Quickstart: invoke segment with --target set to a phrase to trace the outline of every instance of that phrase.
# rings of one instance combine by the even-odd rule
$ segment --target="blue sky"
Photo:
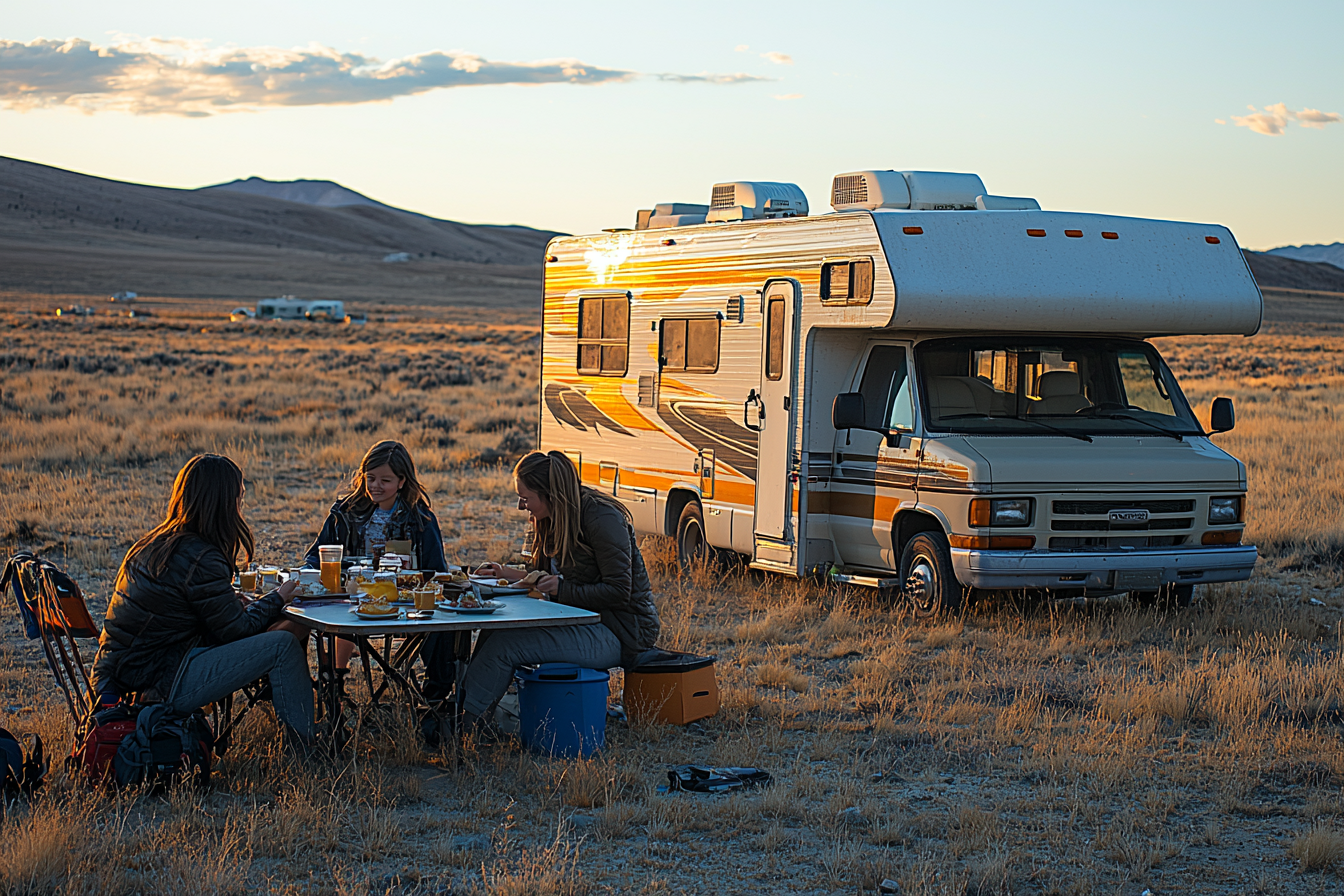
[[[115,178],[176,186],[197,186],[245,177],[332,179],[391,204],[457,220],[524,224],[574,232],[633,225],[635,209],[666,201],[707,202],[712,182],[733,179],[793,181],[804,187],[815,213],[826,212],[831,175],[861,167],[975,171],[995,194],[1036,196],[1045,207],[1224,223],[1249,247],[1344,241],[1344,55],[1344,3],[792,3],[405,2],[25,3],[6,0],[0,42],[0,153]],[[91,42],[101,55],[66,44],[72,38]]]

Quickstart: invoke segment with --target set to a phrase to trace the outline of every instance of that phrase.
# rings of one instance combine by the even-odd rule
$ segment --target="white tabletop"
[[[551,602],[520,596],[505,596],[493,598],[504,606],[491,614],[461,614],[438,608],[432,618],[423,620],[405,618],[406,607],[396,618],[364,619],[354,614],[355,605],[346,602],[328,603],[305,603],[296,601],[284,609],[287,617],[324,633],[369,636],[516,628],[547,627],[590,624],[601,621],[598,613]]]

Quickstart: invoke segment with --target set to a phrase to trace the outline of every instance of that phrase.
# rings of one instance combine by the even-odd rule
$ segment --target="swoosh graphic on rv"
[[[674,399],[660,401],[658,413],[660,418],[679,435],[697,449],[714,449],[716,461],[736,470],[748,479],[755,480],[757,463],[757,434],[736,421],[720,403]],[[741,412],[735,405],[734,412]]]
[[[605,427],[613,432],[628,436],[634,436],[630,431],[595,406],[584,393],[572,387],[554,383],[547,385],[544,391],[544,400],[547,408],[560,424],[571,426],[581,430],[593,429],[595,433],[599,431],[599,427]]]

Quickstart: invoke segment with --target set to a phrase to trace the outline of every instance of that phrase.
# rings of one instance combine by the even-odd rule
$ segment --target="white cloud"
[[[777,100],[786,101],[794,100],[803,98],[803,94],[795,93],[790,94],[776,95],[772,97]]]
[[[1243,116],[1229,116],[1235,126],[1248,128],[1254,132],[1269,136],[1278,136],[1283,135],[1288,124],[1295,119],[1303,127],[1318,129],[1324,128],[1327,124],[1340,123],[1343,119],[1339,113],[1326,113],[1315,109],[1305,108],[1300,111],[1289,110],[1283,102],[1264,107],[1259,111],[1252,105],[1248,106],[1251,114]],[[1223,120],[1216,120],[1221,124]]]
[[[759,54],[761,57],[775,64],[784,65],[793,65],[794,61],[790,55],[780,52],[771,51]]]
[[[735,47],[735,52],[746,52],[750,49],[748,44],[740,44]]]
[[[465,51],[432,51],[387,61],[317,45],[289,50],[267,47],[209,49],[203,42],[151,38],[97,46],[85,40],[0,41],[0,106],[21,110],[68,105],[89,112],[112,109],[135,113],[205,116],[222,112],[281,106],[337,105],[381,101],[450,87],[548,83],[597,84],[629,81],[649,76],[638,72],[600,67],[570,58],[527,62],[495,62]],[[764,79],[745,74],[706,74],[694,75],[654,74],[657,80],[727,84]]]
[[[1304,127],[1322,129],[1328,124],[1342,122],[1341,113],[1325,113],[1315,109],[1305,108],[1296,114],[1299,124]]]

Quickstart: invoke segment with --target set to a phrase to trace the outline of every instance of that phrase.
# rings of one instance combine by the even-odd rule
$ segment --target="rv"
[[[301,300],[289,295],[278,298],[258,301],[255,317],[260,320],[310,320],[345,321],[344,302],[332,300]]]
[[[1248,579],[1257,558],[1256,547],[1242,543],[1246,468],[1208,437],[1234,426],[1231,400],[1215,399],[1206,431],[1150,337],[1185,334],[1255,334],[1261,322],[1263,299],[1232,234],[1223,226],[1044,210],[1032,199],[991,195],[976,174],[863,170],[834,178],[831,213],[809,217],[806,196],[793,184],[738,182],[714,185],[710,206],[670,204],[638,213],[634,230],[553,239],[546,254],[539,442],[574,459],[585,483],[615,495],[628,508],[639,532],[673,536],[683,564],[733,551],[757,568],[797,576],[826,573],[836,581],[902,593],[921,616],[952,610],[973,590],[1030,590],[1077,597],[1127,593],[1138,600],[1189,603],[1196,585]]]

